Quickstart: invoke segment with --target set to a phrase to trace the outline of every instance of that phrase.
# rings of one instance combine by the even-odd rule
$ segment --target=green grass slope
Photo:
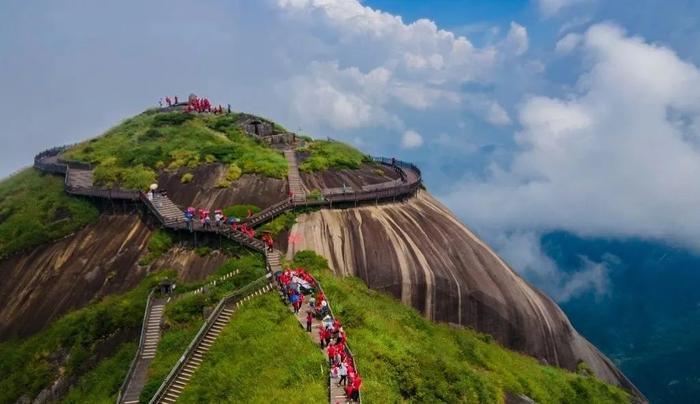
[[[593,377],[571,373],[560,369],[541,365],[532,358],[510,351],[492,341],[491,337],[466,329],[458,329],[430,322],[413,309],[406,306],[390,296],[368,289],[362,281],[356,278],[336,278],[327,268],[327,261],[311,252],[306,251],[296,254],[294,265],[309,269],[322,284],[337,316],[342,320],[364,381],[363,403],[386,403],[407,401],[430,402],[454,402],[485,403],[502,402],[506,392],[525,394],[539,403],[614,403],[629,402],[629,396],[620,389],[606,384]]]
[[[0,343],[0,403],[13,402],[24,395],[34,398],[38,392],[47,387],[60,375],[67,378],[80,378],[78,384],[78,392],[72,393],[72,397],[80,396],[95,397],[101,394],[105,400],[114,398],[136,349],[136,344],[130,344],[120,348],[115,359],[110,363],[99,363],[96,371],[92,365],[98,352],[105,350],[110,343],[110,339],[124,329],[140,329],[148,293],[167,273],[161,272],[149,276],[135,288],[125,294],[110,296],[79,310],[73,311],[53,323],[46,329],[22,341],[13,340]],[[95,375],[108,374],[110,379],[105,381]],[[81,377],[86,374],[87,380]]]
[[[155,177],[156,171],[162,169],[177,169],[181,167],[194,167],[200,164],[218,162],[236,167],[232,171],[247,173],[254,173],[282,179],[286,174],[286,161],[280,153],[244,134],[237,125],[237,114],[217,115],[202,115],[177,112],[161,112],[150,110],[124,121],[101,136],[82,143],[64,152],[62,158],[98,165],[95,172],[95,181],[110,186],[118,184],[128,188],[145,188]]]
[[[299,150],[302,154],[306,154],[306,156],[299,166],[300,170],[306,172],[313,172],[331,169],[359,169],[362,163],[368,161],[368,157],[358,150],[344,143],[335,141],[315,140]]]
[[[265,264],[262,255],[250,253],[239,258],[229,260],[216,271],[215,278],[238,269],[239,273],[223,282],[219,283],[207,293],[186,296],[167,305],[164,316],[165,330],[162,335],[154,358],[149,369],[148,379],[141,395],[141,402],[148,402],[199,330],[204,321],[203,315],[205,307],[214,307],[222,297],[246,285],[265,274]],[[181,291],[196,289],[205,282],[198,283],[180,284],[176,288]]]
[[[222,332],[179,399],[183,403],[220,402],[275,403],[320,403],[327,400],[327,377],[325,361],[322,352],[311,340],[287,308],[281,303],[277,293],[269,293],[249,301],[236,312],[231,321]]]
[[[67,195],[63,189],[64,182],[62,177],[48,174],[43,174],[32,168],[28,168],[0,182],[0,258],[65,236],[96,220],[99,214],[97,209],[87,201]]]

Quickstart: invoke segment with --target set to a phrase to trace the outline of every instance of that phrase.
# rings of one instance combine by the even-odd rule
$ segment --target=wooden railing
[[[346,339],[344,347],[347,355],[352,358],[353,366],[357,374],[360,374],[359,369],[356,360],[349,347],[348,341]],[[320,291],[326,298],[330,315],[334,319],[336,318],[333,312],[331,304],[327,297],[328,296],[323,289],[320,282],[314,277],[317,286]],[[331,404],[333,401],[331,396],[330,398],[332,387],[331,383],[333,383],[332,376],[329,371],[329,390],[329,397]],[[361,401],[361,392],[358,392],[358,403],[362,402]]]
[[[271,274],[269,273],[264,276],[250,283],[244,287],[222,298],[209,316],[176,364],[174,366],[152,398],[149,403],[152,404],[160,402],[182,369],[193,355],[196,349],[207,334],[218,318],[225,306],[234,304],[250,295],[271,282]]]
[[[279,202],[242,221],[253,226],[257,226],[289,210],[302,207],[330,206],[334,203],[354,202],[356,203],[369,201],[394,200],[404,197],[414,195],[420,188],[422,181],[420,170],[413,164],[394,159],[382,157],[373,157],[374,161],[380,164],[388,165],[396,170],[400,177],[399,179],[377,184],[363,186],[361,191],[355,191],[344,188],[326,188],[322,190],[322,198],[318,200],[308,199],[301,201],[297,201],[289,199]],[[413,170],[415,175],[409,177],[407,170]]]
[[[146,334],[149,318],[149,314],[152,304],[153,296],[155,292],[154,288],[149,294],[146,301],[146,306],[144,314],[138,348],[130,365],[127,375],[126,375],[122,384],[119,389],[116,402],[120,404],[123,395],[130,381],[138,361],[143,351]]]

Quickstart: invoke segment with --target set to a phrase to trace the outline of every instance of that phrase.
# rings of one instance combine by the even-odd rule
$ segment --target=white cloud
[[[569,53],[575,49],[580,43],[583,37],[579,34],[573,33],[569,33],[561,38],[556,44],[555,48],[556,52],[563,54]]]
[[[525,27],[515,22],[511,22],[509,31],[504,41],[504,47],[509,51],[516,55],[522,55],[528,50],[529,42],[527,31]]]
[[[693,186],[700,173],[700,72],[697,67],[682,60],[668,48],[649,44],[637,37],[630,37],[614,25],[602,24],[591,27],[582,38],[581,47],[591,65],[590,69],[580,77],[576,92],[561,98],[536,96],[525,99],[519,109],[519,122],[522,128],[516,135],[518,150],[509,166],[493,164],[484,180],[467,180],[447,197],[448,202],[481,231],[497,234],[501,232],[564,230],[586,236],[642,237],[682,244],[700,250],[700,217],[696,213],[700,200],[700,188]]]
[[[541,13],[545,18],[551,17],[557,14],[562,10],[575,4],[587,2],[592,0],[536,0]]]
[[[507,234],[502,233],[493,238],[495,246],[503,257],[520,272],[535,283],[558,302],[563,302],[592,291],[598,298],[610,293],[609,278],[610,264],[616,262],[616,257],[606,254],[603,261],[596,262],[584,256],[579,257],[580,268],[571,272],[560,271],[554,261],[541,250],[540,233],[525,231]]]
[[[403,134],[401,141],[401,146],[404,148],[416,148],[422,146],[424,141],[422,136],[417,132],[413,130],[406,130]]]
[[[405,130],[402,115],[406,113],[405,108],[422,111],[434,109],[474,110],[473,105],[461,88],[464,83],[487,83],[494,79],[495,66],[504,63],[498,52],[521,55],[528,49],[527,29],[516,23],[511,23],[510,32],[496,46],[476,47],[466,38],[438,28],[434,22],[423,18],[406,25],[400,17],[365,6],[354,0],[277,0],[285,22],[297,32],[317,32],[312,41],[322,52],[311,66],[297,73],[292,80],[295,85],[284,87],[283,92],[291,96],[292,116],[313,129],[323,130],[322,124],[337,130],[349,130],[379,126],[392,129],[399,135]],[[502,125],[510,121],[504,109],[494,100],[487,100],[488,107],[481,108],[480,119],[496,125]],[[373,83],[365,77],[382,70],[384,79]]]

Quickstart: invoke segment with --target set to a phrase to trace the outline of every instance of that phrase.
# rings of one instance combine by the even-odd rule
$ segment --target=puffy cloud
[[[439,28],[435,23],[424,18],[407,24],[400,17],[365,6],[356,0],[292,0],[234,1],[207,0],[198,5],[155,0],[146,4],[126,0],[103,7],[83,4],[59,7],[47,0],[40,0],[0,13],[1,26],[14,33],[12,40],[0,38],[0,46],[7,74],[0,78],[0,86],[7,96],[0,100],[0,118],[9,125],[6,131],[27,141],[8,143],[13,152],[0,163],[0,170],[6,173],[30,161],[34,152],[58,143],[68,143],[96,135],[124,117],[139,112],[166,94],[199,93],[219,102],[231,103],[233,108],[265,115],[291,128],[347,140],[362,139],[376,152],[389,145],[397,145],[408,126],[421,131],[451,131],[450,122],[466,119],[501,124],[507,120],[492,91],[474,90],[470,85],[487,87],[498,80],[506,60],[499,36],[478,47],[465,37]],[[30,108],[17,110],[16,105],[30,105],[53,117],[47,120],[14,119],[31,113]],[[517,52],[523,48],[524,30],[514,24],[509,39]],[[144,75],[144,66],[158,67],[177,64],[178,70],[160,69],[158,75]],[[477,109],[470,99],[472,92],[485,100]],[[131,19],[128,32],[116,22]],[[81,111],[82,119],[72,119],[72,112]],[[86,27],[94,34],[84,37]],[[102,106],[94,103],[95,98],[103,100]],[[208,40],[198,40],[204,33]]]
[[[525,99],[519,109],[519,122],[522,128],[516,135],[518,150],[509,165],[493,164],[484,179],[466,179],[447,199],[470,223],[491,234],[502,232],[564,230],[586,236],[643,237],[678,243],[700,250],[700,217],[694,213],[700,204],[700,188],[691,185],[700,174],[700,72],[697,67],[682,60],[670,49],[644,42],[641,38],[628,36],[615,25],[601,24],[590,28],[582,38],[581,47],[591,67],[580,78],[575,92],[560,98],[536,96]]]
[[[579,34],[573,33],[569,33],[561,38],[556,44],[555,48],[556,52],[564,54],[569,53],[575,49],[580,43],[583,37]]]
[[[386,92],[392,73],[385,68],[379,67],[365,74],[354,68],[341,69],[336,63],[314,63],[310,64],[309,69],[291,80],[289,92],[293,94],[291,106],[294,113],[303,124],[312,126],[320,124],[325,124],[336,130],[347,130],[376,125],[382,125],[386,127],[401,125],[399,118],[390,114],[382,106],[386,101]]]
[[[546,18],[552,17],[557,14],[563,9],[571,6],[577,3],[581,3],[590,1],[592,0],[536,0],[540,10],[541,14]]]
[[[424,141],[422,136],[417,132],[413,130],[408,130],[403,133],[401,141],[401,146],[405,148],[416,148],[422,146]]]
[[[565,302],[582,294],[592,292],[598,297],[606,295],[610,292],[609,278],[610,266],[618,262],[618,258],[607,253],[601,262],[594,261],[584,256],[579,256],[579,268],[570,272],[564,272],[559,270],[555,262],[542,250],[540,242],[540,234],[528,231],[509,233],[502,233],[493,238],[493,243],[503,257],[521,273],[544,290],[558,302]]]
[[[516,55],[522,55],[528,50],[529,42],[527,31],[525,27],[515,22],[511,22],[509,31],[504,41],[504,48]]]
[[[395,129],[398,136],[404,129],[404,108],[423,111],[440,108],[462,109],[478,113],[480,119],[499,126],[509,122],[509,116],[495,100],[484,101],[489,106],[476,109],[461,87],[466,83],[487,83],[494,79],[494,67],[504,62],[499,53],[520,55],[528,49],[527,29],[516,23],[512,23],[508,35],[496,46],[476,47],[466,38],[438,28],[434,22],[423,18],[408,24],[399,17],[365,6],[354,0],[278,0],[276,4],[281,8],[283,19],[298,32],[318,32],[314,37],[318,48],[323,50],[311,67],[295,75],[292,90],[283,92],[292,96],[292,117],[307,126],[322,130],[318,124],[327,124],[331,129],[344,130],[378,126]],[[385,82],[371,83],[361,77],[379,70],[386,72]],[[354,114],[358,114],[357,119],[349,119]],[[321,69],[318,65],[333,66]]]

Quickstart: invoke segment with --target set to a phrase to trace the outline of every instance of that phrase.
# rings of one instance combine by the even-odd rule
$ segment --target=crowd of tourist
[[[225,109],[222,105],[214,106],[208,98],[200,98],[194,95],[189,97],[187,103],[185,104],[184,111],[189,113],[194,112],[203,113],[207,112],[208,113],[218,114],[231,113],[231,107],[229,103]],[[178,96],[171,97],[166,95],[165,100],[165,106],[162,99],[159,100],[159,105],[161,108],[166,107],[178,106],[180,104]]]
[[[294,312],[298,313],[304,306],[305,296],[309,295],[306,317],[306,332],[312,332],[313,319],[320,319],[320,324],[318,328],[320,347],[326,350],[332,378],[337,380],[337,386],[343,386],[346,396],[353,401],[357,401],[362,383],[362,379],[356,370],[353,358],[347,348],[347,336],[340,320],[332,317],[326,296],[319,288],[316,279],[301,267],[293,270],[289,268],[275,275],[281,286],[287,300],[292,305]]]
[[[256,231],[246,223],[242,222],[241,218],[225,215],[222,209],[215,209],[214,214],[212,219],[211,211],[207,209],[197,209],[193,207],[188,207],[183,213],[186,226],[189,231],[193,231],[194,225],[197,222],[201,228],[206,230],[219,229],[223,229],[229,226],[231,231],[243,233],[252,239],[256,237]],[[270,251],[272,251],[274,243],[272,236],[268,233],[263,233],[262,240]],[[253,212],[249,209],[247,218],[253,217]]]

